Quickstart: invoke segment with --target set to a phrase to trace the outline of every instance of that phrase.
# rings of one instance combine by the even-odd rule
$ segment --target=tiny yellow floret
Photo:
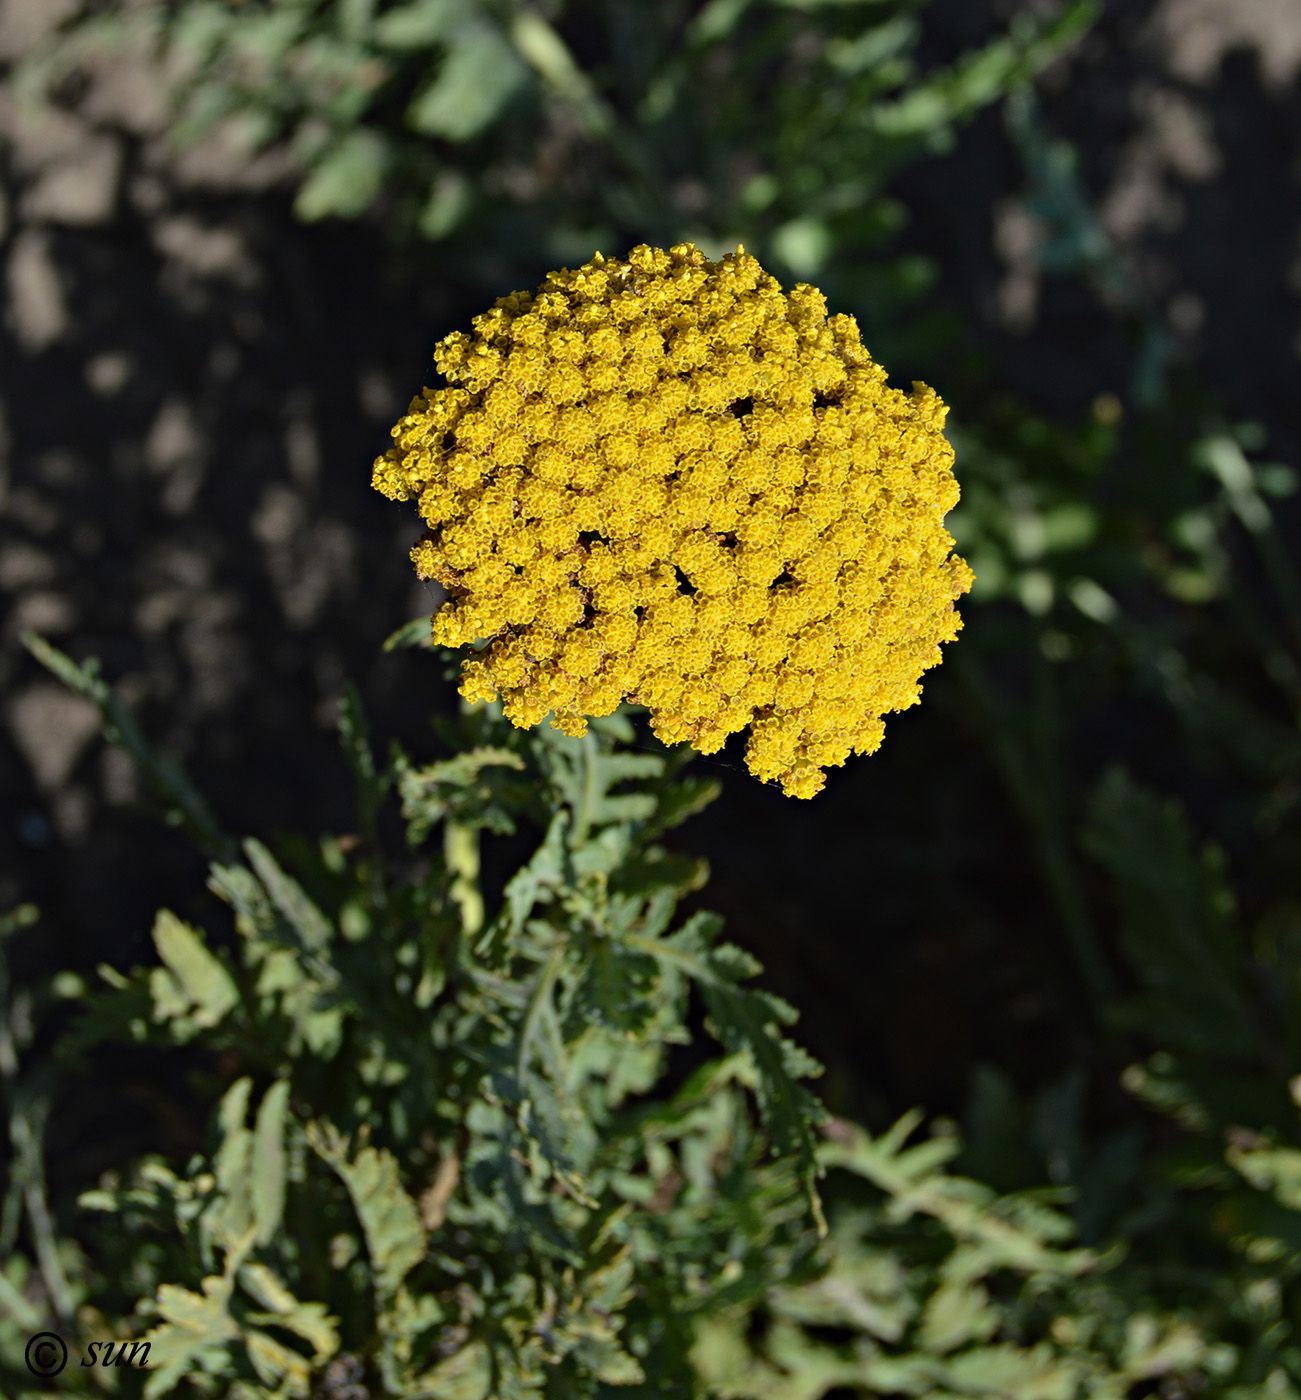
[[[929,386],[895,390],[861,344],[853,316],[827,314],[824,294],[804,282],[787,292],[742,248],[714,263],[688,242],[665,251],[640,244],[623,261],[597,255],[580,269],[551,272],[535,294],[515,292],[438,344],[433,361],[450,387],[421,392],[391,432],[395,445],[374,462],[373,487],[395,500],[416,499],[429,530],[410,555],[421,579],[436,579],[449,595],[432,620],[432,636],[444,646],[489,643],[463,666],[459,692],[468,699],[496,699],[516,727],[530,727],[550,713],[552,727],[576,736],[624,700],[646,705],[657,736],[711,754],[748,725],[747,767],[791,796],[811,798],[824,786],[824,769],[880,747],[884,715],[918,703],[921,677],[963,626],[955,605],[975,578],[942,522],[960,495],[943,426],[948,409]]]

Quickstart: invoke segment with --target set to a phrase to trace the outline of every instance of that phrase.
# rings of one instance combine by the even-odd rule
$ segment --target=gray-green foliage
[[[380,767],[354,691],[341,705],[340,736],[357,780],[360,834],[271,849],[191,820],[194,838],[214,846],[208,887],[234,912],[233,944],[161,910],[152,929],[159,963],[127,974],[101,966],[102,990],[61,985],[83,1009],[61,1041],[65,1073],[105,1041],[207,1049],[222,1064],[208,1150],[182,1165],[153,1157],[125,1166],[79,1198],[88,1216],[76,1246],[35,1215],[36,1270],[18,1248],[17,1191],[39,1205],[39,1149],[14,1177],[6,1200],[0,1355],[17,1387],[23,1334],[50,1320],[80,1339],[147,1339],[149,1368],[120,1376],[149,1399],[177,1393],[264,1399],[307,1395],[345,1357],[363,1366],[369,1395],[399,1397],[683,1396],[818,1397],[835,1385],[923,1394],[1119,1395],[1144,1375],[1212,1373],[1228,1354],[1155,1306],[1102,1334],[1067,1291],[1088,1276],[1102,1289],[1112,1259],[1066,1245],[1071,1222],[1034,1192],[1006,1196],[945,1170],[959,1143],[944,1135],[909,1147],[920,1113],[878,1138],[826,1117],[802,1081],[818,1067],[783,1034],[795,1016],[778,998],[745,985],[758,966],[720,936],[720,919],[698,912],[673,928],[676,902],[705,878],[701,862],[667,851],[656,838],[713,798],[714,784],[677,775],[682,756],[634,751],[628,714],[594,722],[586,739],[511,728],[491,705],[441,725],[453,756],[419,765],[395,743]],[[108,727],[151,765],[167,810],[201,811],[177,767],[158,763],[97,671],[28,638],[45,663],[98,703]],[[514,832],[526,822],[541,838],[490,909],[476,878],[477,835]],[[666,1089],[666,1051],[687,1041],[692,989],[723,1052]],[[406,864],[383,851],[377,816],[390,794],[400,803],[409,848]],[[2,1041],[11,1131],[21,1129],[25,1081],[11,1041]],[[822,1233],[816,1179],[829,1170],[864,1187],[839,1193],[831,1231]],[[1242,1167],[1254,1183],[1291,1182],[1287,1161],[1257,1154]]]
[[[464,716],[449,760],[418,766],[395,744],[383,769],[374,761],[356,695],[345,699],[340,730],[358,782],[363,838],[275,853],[251,838],[238,846],[215,831],[209,887],[235,914],[233,951],[164,909],[153,925],[159,965],[125,975],[105,965],[63,1047],[73,1060],[111,1037],[160,1046],[202,1043],[234,1066],[216,1115],[212,1152],[180,1169],[156,1160],[137,1165],[126,1184],[88,1192],[81,1204],[110,1215],[109,1245],[135,1257],[98,1262],[140,1291],[128,1331],[154,1345],[147,1396],[168,1394],[182,1375],[201,1393],[298,1395],[345,1339],[387,1395],[592,1393],[601,1384],[685,1385],[692,1312],[665,1304],[731,1261],[745,1265],[734,1295],[746,1299],[798,1265],[818,1211],[813,1128],[822,1111],[800,1080],[818,1067],[780,1032],[794,1016],[774,997],[744,985],[756,965],[720,938],[720,920],[701,913],[671,928],[676,901],[703,878],[699,862],[670,854],[654,839],[712,797],[712,785],[675,777],[664,757],[616,749],[633,732],[626,717],[602,722],[587,739],[518,734],[494,712]],[[688,1038],[683,1023],[694,984],[726,1052],[664,1103],[643,1098],[660,1078],[667,1048]],[[486,919],[471,868],[478,832],[511,833],[527,815],[542,838]],[[144,750],[98,675],[32,638],[34,649]],[[376,812],[389,791],[399,798],[415,863],[398,879],[377,844]],[[179,772],[164,765],[166,806],[195,810]],[[681,1199],[656,1204],[667,1180],[682,1183]]]

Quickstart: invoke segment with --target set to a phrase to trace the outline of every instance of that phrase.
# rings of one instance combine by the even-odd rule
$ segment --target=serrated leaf
[[[407,842],[413,847],[421,843],[435,824],[450,818],[475,826],[485,826],[500,833],[509,834],[514,828],[513,820],[497,800],[496,786],[501,776],[492,770],[505,769],[520,772],[525,768],[524,760],[510,748],[484,745],[462,752],[447,760],[414,769],[403,756],[398,758],[395,765],[403,818],[407,825]]]
[[[640,1385],[646,1378],[642,1366],[631,1354],[624,1350],[615,1337],[584,1340],[577,1349],[579,1357],[597,1379],[604,1384],[614,1386]]]
[[[319,957],[327,952],[333,931],[330,923],[297,882],[283,870],[265,846],[254,838],[247,838],[244,843],[244,850],[257,876],[277,909],[298,937],[304,950]]]
[[[415,1394],[435,1397],[439,1400],[487,1400],[493,1381],[493,1372],[491,1354],[485,1342],[477,1340],[470,1342],[431,1370],[421,1374],[413,1384]]]
[[[632,847],[632,832],[628,826],[608,826],[575,850],[572,855],[572,870],[576,880],[589,875],[610,875],[624,864]],[[649,812],[653,810],[654,800],[650,795],[628,795],[638,800],[636,807],[627,811]]]
[[[268,1265],[255,1261],[243,1264],[238,1271],[238,1278],[241,1285],[253,1298],[278,1317],[291,1313],[298,1304],[294,1296]]]
[[[647,954],[623,948],[615,938],[596,939],[591,946],[581,990],[576,998],[587,1014],[609,1030],[631,1038],[642,1035],[654,1021],[660,1008],[654,994],[659,985],[659,968],[655,960]]]
[[[250,1361],[264,1385],[281,1388],[281,1381],[290,1393],[305,1394],[310,1383],[311,1365],[305,1357],[256,1328],[246,1327],[243,1331],[243,1340]]]
[[[561,809],[553,815],[545,837],[527,863],[519,868],[506,884],[502,914],[493,924],[489,925],[475,950],[480,956],[489,957],[491,949],[503,942],[503,935],[518,936],[536,903],[550,900],[563,885],[566,877],[567,859],[565,835],[569,815]]]
[[[814,1180],[820,1171],[813,1128],[828,1117],[825,1108],[797,1077],[821,1073],[821,1066],[806,1052],[781,1036],[778,1024],[794,1015],[788,1006],[767,994],[738,987],[735,977],[752,975],[759,965],[743,951],[726,944],[721,951],[709,946],[722,927],[721,917],[711,911],[697,911],[675,934],[663,939],[626,938],[627,945],[674,964],[697,984],[709,1015],[711,1031],[730,1053],[748,1055],[755,1070],[754,1090],[764,1124],[771,1136],[774,1152],[792,1158],[820,1235],[827,1230]]]
[[[920,1111],[912,1111],[876,1140],[859,1125],[842,1123],[838,1139],[820,1145],[818,1155],[824,1166],[845,1168],[873,1182],[892,1199],[896,1217],[902,1220],[917,1212],[939,1220],[960,1244],[981,1252],[972,1275],[1002,1267],[1028,1274],[1038,1272],[1070,1277],[1093,1267],[1097,1257],[1087,1249],[1056,1251],[1029,1222],[1023,1226],[998,1214],[996,1193],[984,1184],[944,1174],[940,1167],[950,1153],[933,1153],[920,1174],[916,1157],[910,1163],[902,1145],[921,1119]]]
[[[262,883],[245,866],[213,864],[207,886],[236,909],[236,927],[244,940],[244,959],[259,968],[255,988],[258,997],[277,997],[294,1030],[288,1049],[295,1056],[302,1042],[320,1057],[330,1059],[340,1046],[345,1008],[339,974],[327,957],[314,952],[273,903]],[[290,909],[300,901],[311,908],[299,910],[313,939],[329,926],[295,883],[282,873],[264,849],[258,846],[260,861]]]
[[[985,1341],[996,1332],[1001,1322],[999,1310],[990,1306],[988,1290],[976,1283],[944,1282],[929,1298],[922,1315],[918,1339],[922,1347],[929,1353],[942,1355],[974,1340]]]
[[[635,1290],[636,1265],[631,1245],[625,1244],[606,1262],[586,1276],[583,1287],[587,1307],[613,1314],[620,1312]]]
[[[722,794],[723,784],[715,778],[702,779],[689,778],[669,782],[657,787],[658,810],[647,823],[642,836],[648,840],[679,825],[708,806]]]
[[[779,1287],[772,1292],[772,1306],[776,1314],[812,1326],[855,1327],[869,1336],[892,1344],[900,1341],[919,1308],[912,1290],[913,1276],[892,1250],[865,1247],[859,1242],[852,1217],[844,1212],[834,1227],[836,1244],[827,1273],[798,1288]]]
[[[169,910],[158,910],[153,929],[153,940],[165,968],[154,970],[151,982],[155,1013],[159,1020],[186,1019],[194,1029],[210,1029],[218,1024],[241,1000],[236,984],[219,958],[209,951],[198,932]]]
[[[960,1353],[947,1362],[940,1374],[947,1383],[960,1393],[1016,1395],[1031,1400],[1056,1400],[1060,1396],[1073,1394],[1077,1369],[1067,1360],[1058,1360],[1050,1347],[1044,1345],[1023,1349],[1009,1343],[1000,1343]]]
[[[160,1284],[155,1301],[162,1323],[145,1334],[145,1339],[150,1345],[150,1371],[144,1390],[145,1400],[159,1400],[173,1393],[176,1386],[183,1378],[204,1375],[221,1376],[231,1370],[227,1343],[239,1337],[239,1328],[228,1312],[230,1289],[225,1279],[216,1276],[202,1278],[199,1295],[177,1285]]]
[[[364,1145],[350,1162],[348,1158],[348,1144],[331,1122],[323,1120],[306,1126],[308,1142],[344,1181],[365,1237],[377,1293],[382,1300],[391,1299],[403,1279],[425,1255],[427,1243],[418,1205],[403,1188],[397,1159],[385,1149]]]
[[[337,1320],[330,1314],[323,1303],[312,1301],[308,1302],[298,1302],[290,1312],[274,1315],[275,1323],[292,1331],[310,1344],[318,1361],[327,1359],[338,1350],[340,1340],[337,1328]],[[250,1320],[257,1322],[270,1322],[272,1318],[254,1314]]]

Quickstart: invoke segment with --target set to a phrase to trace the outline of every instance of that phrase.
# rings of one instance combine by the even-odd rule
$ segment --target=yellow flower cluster
[[[392,430],[395,446],[374,462],[373,486],[393,499],[416,499],[430,530],[411,553],[421,579],[438,579],[449,595],[432,620],[434,641],[453,647],[488,638],[488,646],[463,664],[460,691],[467,699],[502,699],[505,716],[529,728],[553,712],[552,726],[574,736],[625,699],[647,706],[657,737],[711,754],[748,725],[747,767],[791,796],[812,797],[824,784],[823,768],[880,747],[884,715],[918,702],[921,676],[962,627],[954,603],[974,579],[941,521],[960,496],[942,423],[948,410],[928,386],[896,391],[862,346],[854,317],[827,314],[824,294],[804,283],[787,293],[741,248],[715,264],[686,242],[666,251],[641,244],[624,261],[596,256],[576,271],[551,272],[534,295],[517,291],[438,344],[434,364],[451,387],[422,393]]]

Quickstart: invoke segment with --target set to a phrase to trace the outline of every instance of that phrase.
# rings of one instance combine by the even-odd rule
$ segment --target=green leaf
[[[660,982],[658,966],[654,958],[645,953],[627,949],[615,937],[594,940],[587,959],[584,977],[576,1001],[594,1022],[630,1039],[640,1038],[655,1022],[659,1009],[655,994]]]
[[[643,840],[649,840],[679,825],[708,806],[722,794],[723,784],[716,778],[688,778],[676,781],[666,781],[656,785],[658,804],[655,814],[643,826],[641,833]]]
[[[232,1372],[228,1344],[239,1337],[239,1327],[228,1311],[231,1289],[229,1282],[218,1275],[202,1278],[200,1294],[166,1282],[157,1289],[156,1304],[162,1323],[144,1334],[150,1345],[150,1368],[144,1390],[145,1400],[159,1400],[171,1394],[182,1379],[196,1381],[203,1375],[220,1377]]]
[[[372,37],[379,46],[394,49],[416,49],[428,47],[446,39],[465,23],[469,7],[464,0],[417,0],[386,12],[373,24]]]
[[[563,102],[570,106],[588,136],[595,140],[618,140],[618,121],[612,109],[599,92],[591,76],[578,63],[562,38],[555,29],[535,8],[521,8],[515,11],[510,28],[510,36],[515,48]]]
[[[1125,1021],[1151,1040],[1176,1048],[1229,1056],[1249,1054],[1257,1043],[1241,979],[1243,964],[1231,918],[1232,898],[1218,854],[1211,848],[1195,853],[1191,828],[1179,806],[1140,786],[1120,767],[1112,767],[1095,788],[1083,837],[1085,848],[1108,869],[1115,880],[1123,914],[1119,933],[1123,949],[1150,992],[1121,1011]]]
[[[388,636],[382,645],[382,650],[387,653],[399,649],[416,646],[432,650],[434,646],[431,634],[431,617],[423,616],[407,622]]]
[[[500,965],[510,939],[518,936],[536,904],[552,900],[563,887],[568,863],[564,838],[569,814],[561,809],[552,818],[545,837],[528,862],[517,870],[505,887],[503,908],[498,918],[488,925],[475,948],[475,953],[493,967]]]
[[[919,1309],[908,1268],[892,1249],[868,1247],[857,1237],[856,1218],[846,1211],[839,1216],[832,1231],[835,1244],[826,1273],[799,1287],[778,1287],[771,1296],[775,1314],[812,1326],[855,1328],[882,1342],[899,1343]]]
[[[306,1125],[307,1140],[316,1152],[336,1171],[346,1186],[365,1237],[376,1289],[381,1304],[392,1298],[403,1279],[426,1254],[426,1236],[417,1203],[403,1189],[398,1161],[387,1150],[363,1145],[351,1162],[348,1158],[349,1144],[327,1119]]]
[[[378,811],[393,780],[391,769],[379,774],[370,742],[369,731],[360,695],[353,683],[349,680],[340,699],[338,722],[340,741],[357,787],[360,821],[367,838],[374,844],[377,840],[376,822]]]
[[[407,110],[407,121],[414,131],[452,141],[465,141],[478,134],[496,117],[512,95],[524,85],[529,72],[509,43],[494,26],[477,19],[458,28],[436,78],[416,97]]]
[[[487,1345],[482,1340],[472,1340],[429,1371],[423,1373],[412,1383],[413,1394],[439,1400],[487,1400],[493,1383],[492,1355]]]
[[[311,1343],[317,1361],[327,1359],[339,1349],[339,1336],[335,1319],[329,1316],[324,1305],[318,1302],[301,1303],[269,1267],[259,1262],[249,1262],[239,1267],[238,1276],[242,1288],[270,1311],[249,1314],[248,1321],[263,1325],[271,1323],[289,1330]]]
[[[421,843],[434,825],[450,816],[463,823],[509,834],[515,826],[499,799],[500,776],[493,769],[525,770],[524,761],[517,752],[503,747],[479,746],[440,762],[416,769],[402,756],[395,765],[403,817],[407,824],[407,843],[413,847]]]
[[[819,1172],[813,1128],[827,1118],[826,1109],[798,1079],[822,1073],[822,1067],[805,1051],[782,1036],[778,1027],[793,1022],[797,1015],[786,1003],[766,992],[738,987],[737,979],[754,975],[760,967],[750,955],[731,945],[709,946],[722,926],[721,917],[710,911],[698,911],[674,934],[664,939],[628,936],[627,945],[673,964],[689,975],[698,987],[708,1010],[711,1031],[732,1055],[746,1053],[755,1070],[755,1091],[763,1121],[772,1138],[774,1152],[792,1158],[820,1235],[827,1229],[814,1181]]]
[[[8,1271],[14,1271],[19,1263],[19,1256],[15,1255],[5,1261],[0,1270],[0,1316],[7,1316],[26,1332],[36,1332],[45,1318],[43,1312],[27,1300],[11,1280]]]
[[[967,54],[951,67],[928,76],[892,102],[877,102],[864,111],[862,121],[879,134],[896,140],[930,136],[968,118],[1038,72],[1075,43],[1098,18],[1098,7],[1090,0],[1080,0],[1049,23],[1018,26],[1013,35],[995,40],[983,48]]]
[[[315,1054],[330,1059],[339,1048],[347,998],[338,972],[327,955],[313,952],[272,901],[262,883],[244,865],[212,865],[207,886],[235,908],[246,961],[259,968],[255,990],[259,998],[276,998],[294,1030],[287,1051],[295,1056],[302,1042]],[[310,904],[303,892],[280,871],[268,853],[255,842],[259,861],[275,883],[285,882],[279,892],[289,908]],[[300,910],[313,938],[319,932],[310,913]]]
[[[628,1386],[641,1384],[645,1379],[645,1373],[640,1363],[622,1347],[614,1337],[602,1337],[593,1339],[585,1339],[578,1345],[578,1354],[597,1380],[610,1386]]]
[[[349,132],[327,148],[326,152],[314,163],[295,200],[294,211],[297,217],[308,222],[330,217],[355,218],[365,212],[377,198],[387,173],[389,150],[387,138],[368,128],[357,128]]]
[[[220,1142],[213,1161],[216,1190],[204,1208],[202,1218],[205,1239],[226,1251],[235,1250],[244,1241],[252,1242],[254,1225],[253,1178],[254,1134],[245,1126],[252,1086],[251,1077],[244,1076],[233,1082],[218,1105],[217,1126]]]
[[[927,1352],[942,1355],[974,1340],[986,1341],[998,1330],[1001,1320],[999,1310],[991,1306],[988,1291],[980,1285],[961,1281],[945,1281],[928,1300],[921,1321],[918,1337],[919,1343]]]
[[[442,171],[435,177],[419,219],[420,232],[427,238],[437,241],[451,233],[470,211],[475,198],[475,186],[461,171],[449,168]],[[427,625],[424,630],[427,636],[430,630]]]
[[[661,778],[666,759],[657,754],[610,752],[610,740],[593,726],[579,739],[545,727],[536,733],[548,777],[573,815],[569,844],[576,852],[588,844],[592,827],[634,824],[653,819],[658,803],[652,792],[612,793],[613,786],[627,780]],[[629,830],[620,837],[608,838],[604,857],[590,856],[591,868],[611,869],[609,862],[633,835]]]
[[[254,838],[246,838],[243,847],[255,872],[279,912],[298,937],[305,952],[319,957],[327,953],[333,932],[331,924],[294,879],[285,873],[268,850]]]
[[[854,39],[839,37],[829,41],[824,52],[824,59],[833,68],[844,73],[858,73],[878,68],[888,60],[915,46],[920,34],[921,25],[912,15],[900,15],[883,23],[868,26]]]
[[[840,1124],[836,1139],[819,1145],[819,1161],[827,1167],[840,1167],[868,1179],[893,1198],[899,1219],[917,1213],[937,1219],[959,1242],[979,1251],[980,1268],[985,1271],[1006,1268],[1025,1274],[1037,1273],[1071,1276],[1087,1271],[1097,1260],[1089,1250],[1056,1251],[1046,1242],[1044,1231],[1008,1218],[1005,1204],[1000,1214],[996,1192],[982,1184],[941,1172],[941,1165],[961,1148],[954,1139],[940,1140],[943,1150],[936,1148],[919,1158],[916,1149],[905,1149],[904,1144],[922,1118],[916,1109],[902,1117],[891,1130],[875,1139],[858,1125]],[[919,1146],[930,1149],[932,1141]],[[1063,1233],[1055,1228],[1047,1233]]]
[[[178,1022],[179,1038],[189,1038],[198,1031],[214,1028],[241,1001],[238,988],[221,960],[209,951],[198,933],[169,910],[164,909],[157,912],[153,930],[153,939],[164,966],[153,970],[149,979],[155,1015],[159,1020]]]
[[[264,1245],[270,1243],[280,1225],[285,1200],[286,1166],[284,1136],[286,1109],[290,1086],[288,1079],[280,1079],[271,1086],[259,1107],[255,1125],[252,1158],[253,1180],[253,1202],[257,1243]]]

